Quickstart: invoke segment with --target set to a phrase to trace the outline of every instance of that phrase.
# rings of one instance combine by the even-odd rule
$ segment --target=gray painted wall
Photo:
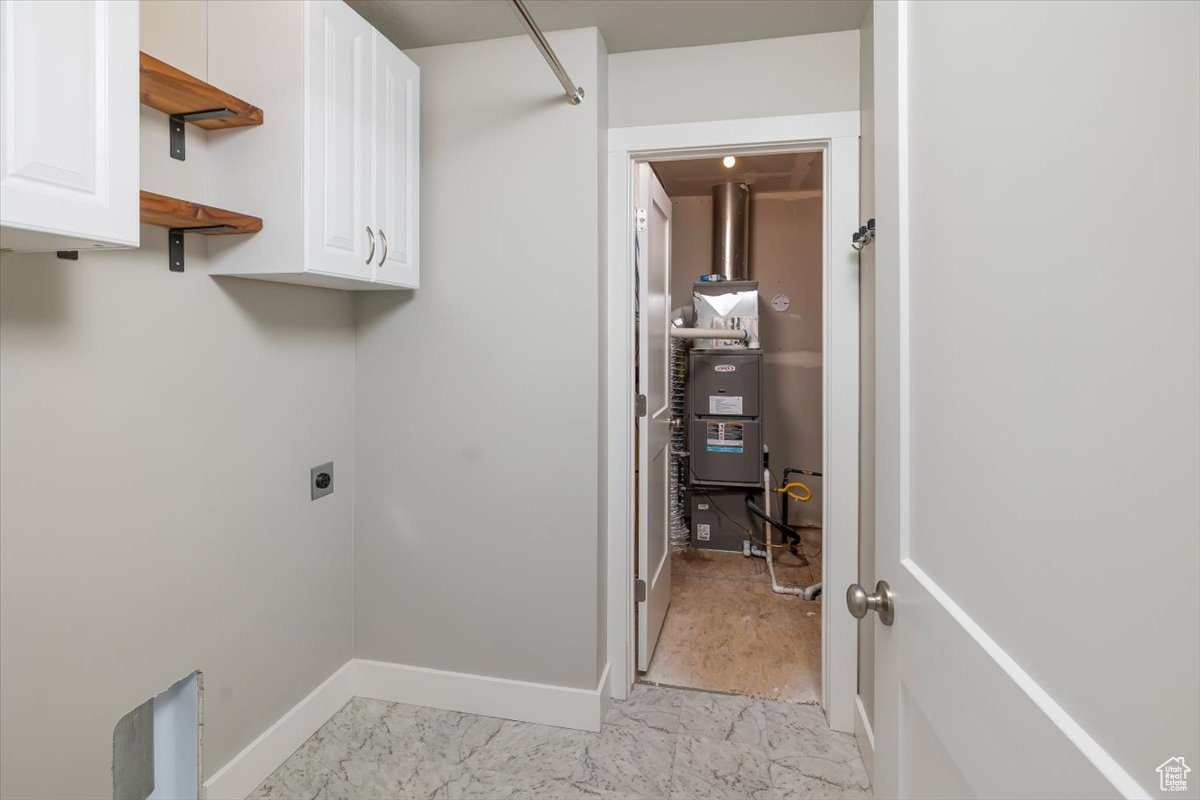
[[[859,583],[865,587],[875,587],[875,308],[875,247],[869,246],[860,254],[860,432],[859,559]],[[860,33],[860,96],[861,110],[860,169],[860,218],[863,224],[875,216],[874,135],[874,24],[873,5],[868,5]],[[859,623],[858,688],[868,722],[874,722],[874,660],[875,624]]]
[[[750,275],[760,283],[760,331],[764,347],[764,397],[765,441],[771,451],[771,464],[778,477],[785,465],[822,471],[822,201],[820,197],[789,198],[781,194],[762,196],[751,194]],[[710,272],[712,203],[709,197],[681,197],[672,200],[672,307],[690,306],[694,280],[702,273]],[[821,525],[822,479],[816,478],[805,481],[813,490],[813,500],[806,504],[791,503],[791,521],[798,524]],[[780,313],[771,309],[770,300],[778,293],[786,294],[792,303],[788,311]]]
[[[85,253],[74,263],[47,254],[0,255],[0,745],[0,796],[16,798],[112,797],[112,728],[123,714],[198,668],[205,674],[205,774],[221,766],[352,656],[353,302],[343,293],[207,276],[204,238],[189,238],[186,273],[167,272],[165,230],[143,225],[139,251]],[[142,3],[142,48],[202,78],[206,74],[204,2]],[[189,133],[187,162],[168,158],[164,115],[142,109],[141,178],[146,189],[204,200],[208,162],[203,133]],[[309,502],[308,467],[329,459],[337,461],[338,491],[327,500]]]
[[[620,56],[666,75],[682,70],[693,82],[663,102],[624,82],[628,105],[609,103],[606,73],[613,65],[596,30],[553,33],[550,41],[590,97],[581,108],[566,106],[539,56],[525,37],[413,51],[423,70],[423,288],[416,293],[362,295],[206,276],[205,241],[189,239],[187,273],[167,273],[164,231],[145,226],[139,251],[87,254],[77,263],[42,255],[4,255],[0,264],[0,627],[1,795],[28,797],[101,797],[110,794],[110,733],[119,716],[195,669],[204,671],[206,778],[353,655],[577,687],[593,688],[605,661],[602,376],[604,154],[607,125],[855,109],[857,41],[852,33]],[[143,49],[202,78],[207,73],[204,0],[142,3]],[[205,200],[210,163],[203,134],[190,135],[187,162],[168,159],[163,115],[143,108],[141,184],[151,191]],[[330,459],[338,464],[338,493],[315,505],[307,499],[308,466]],[[736,57],[725,94],[714,94],[704,75],[715,57]],[[780,99],[767,77],[808,75]],[[354,508],[356,454],[368,484]],[[507,337],[492,332],[497,324],[522,326]],[[744,78],[765,90],[746,94]]]
[[[858,110],[858,31],[832,33],[725,44],[620,53],[609,56],[609,124],[614,128],[655,124]]]
[[[585,103],[569,107],[541,57],[525,36],[410,51],[422,70],[422,288],[414,294],[373,294],[358,298],[356,411],[360,484],[355,537],[356,653],[361,657],[580,688],[595,688],[604,659],[600,530],[600,277],[602,108],[603,44],[595,28],[550,34],[549,38],[572,77],[589,91]]]

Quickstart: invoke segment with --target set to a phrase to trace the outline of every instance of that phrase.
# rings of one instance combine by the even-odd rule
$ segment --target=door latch
[[[640,578],[635,581],[635,600],[638,602],[645,602],[647,598],[647,589],[646,582]]]
[[[875,592],[870,594],[860,585],[856,583],[849,586],[847,591],[846,600],[849,612],[857,619],[862,619],[870,611],[877,611],[882,625],[889,626],[893,624],[895,612],[894,596],[887,582],[880,580],[877,584]]]
[[[647,209],[643,208],[637,208],[635,214],[636,232],[645,232],[648,228],[648,216]]]
[[[646,395],[642,394],[638,394],[636,397],[636,401],[635,405],[637,417],[645,417],[647,414],[647,409],[648,403]]]

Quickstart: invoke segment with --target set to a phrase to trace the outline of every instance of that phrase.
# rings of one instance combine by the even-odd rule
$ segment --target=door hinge
[[[642,394],[637,394],[635,405],[637,417],[645,417],[647,414],[647,407],[648,403],[646,395]]]
[[[636,232],[645,232],[648,228],[648,214],[646,208],[637,208],[635,214]]]
[[[645,602],[647,598],[647,589],[646,582],[640,578],[635,581],[635,600],[638,602]]]

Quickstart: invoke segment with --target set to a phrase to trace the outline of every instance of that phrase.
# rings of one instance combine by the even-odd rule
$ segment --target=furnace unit
[[[763,460],[761,405],[762,350],[694,349],[689,354],[688,376],[689,422],[689,447],[693,484],[760,488]]]

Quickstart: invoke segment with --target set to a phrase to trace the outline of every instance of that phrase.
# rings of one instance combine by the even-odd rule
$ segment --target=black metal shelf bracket
[[[214,109],[170,115],[169,119],[170,139],[170,154],[172,158],[179,160],[186,160],[186,122],[193,121],[237,116],[237,112],[227,108]]]
[[[236,230],[235,226],[225,225],[211,225],[207,226],[196,226],[184,228],[168,228],[169,258],[169,271],[184,272],[185,257],[184,234],[189,232],[214,231],[231,231]]]

